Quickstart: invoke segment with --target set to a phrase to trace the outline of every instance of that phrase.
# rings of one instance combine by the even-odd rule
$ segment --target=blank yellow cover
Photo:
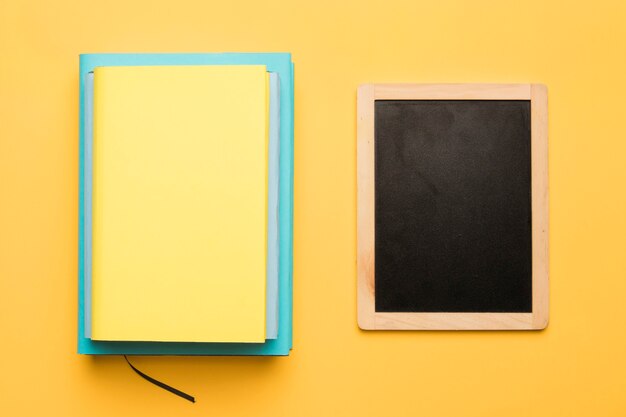
[[[268,100],[266,66],[152,66],[148,67],[96,67],[94,79],[94,148],[93,193],[92,340],[203,342],[261,342],[265,341]]]

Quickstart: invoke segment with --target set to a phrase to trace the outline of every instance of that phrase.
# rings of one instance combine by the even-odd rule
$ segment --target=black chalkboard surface
[[[367,84],[359,87],[357,102],[357,313],[359,328],[370,330],[527,330],[545,328],[548,321],[548,194],[547,89],[540,84]]]
[[[375,308],[377,312],[532,312],[531,156],[530,147],[530,100],[376,100],[375,105],[375,253],[376,295]]]

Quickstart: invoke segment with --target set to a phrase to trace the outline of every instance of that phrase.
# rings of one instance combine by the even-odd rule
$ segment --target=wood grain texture
[[[357,284],[358,323],[360,328],[366,330],[523,330],[542,329],[547,326],[549,290],[548,279],[548,188],[547,93],[545,86],[532,84],[392,84],[388,85],[368,84],[359,87],[357,101]],[[375,175],[374,152],[375,148],[374,113],[375,100],[531,100],[531,106],[532,247],[532,294],[533,298],[532,313],[384,313],[375,311]]]
[[[374,100],[400,100],[404,99],[411,100],[497,100],[527,100],[531,99],[531,86],[527,84],[373,84],[374,94]]]
[[[358,324],[363,329],[376,329],[374,296],[375,290],[374,279],[375,253],[374,248],[375,226],[374,210],[375,206],[374,183],[374,85],[365,85],[360,87],[358,91],[357,156],[357,232],[358,236],[357,243],[358,304]]]
[[[533,84],[531,88],[531,125],[532,181],[532,206],[533,220],[532,224],[533,256],[533,316],[532,329],[542,329],[547,326],[549,315],[549,189],[548,178],[548,118],[547,88],[543,85]]]

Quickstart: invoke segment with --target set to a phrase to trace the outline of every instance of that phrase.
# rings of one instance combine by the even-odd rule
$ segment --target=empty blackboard
[[[358,152],[358,185],[359,325],[365,329],[533,329],[546,327],[547,319],[547,105],[545,87],[536,85],[367,85],[359,89]]]

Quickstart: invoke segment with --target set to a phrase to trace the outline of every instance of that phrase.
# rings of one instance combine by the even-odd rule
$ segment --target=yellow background
[[[626,3],[621,0],[573,1],[519,0],[339,1],[335,0],[230,2],[145,0],[55,1],[0,0],[0,415],[181,416],[370,416],[622,416],[626,414],[626,111]],[[140,369],[198,397],[195,406],[138,378],[120,357],[89,357],[76,355],[77,266],[78,54],[84,52],[137,52],[236,51],[291,51],[296,64],[294,298],[294,350],[289,358],[141,357],[134,361]],[[355,213],[355,101],[357,84],[367,82],[543,82],[549,87],[551,321],[545,332],[407,332],[361,332],[356,326]]]

